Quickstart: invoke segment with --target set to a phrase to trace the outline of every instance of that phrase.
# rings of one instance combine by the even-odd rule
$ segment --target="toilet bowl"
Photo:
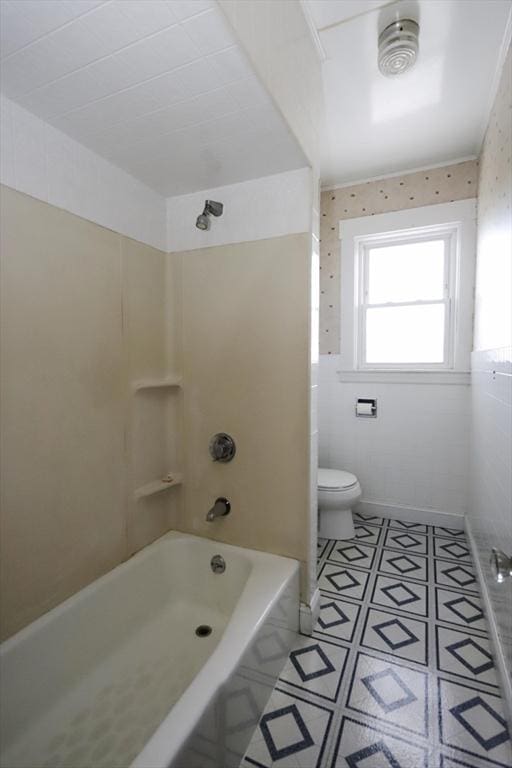
[[[319,530],[319,535],[324,538],[337,539],[350,539],[355,536],[352,515],[352,508],[359,500],[362,494],[361,487],[356,476],[346,471],[320,468],[318,472],[318,505],[320,525]]]

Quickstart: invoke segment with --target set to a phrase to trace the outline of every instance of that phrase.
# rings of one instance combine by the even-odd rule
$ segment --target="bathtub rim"
[[[246,649],[286,590],[295,579],[297,583],[297,628],[299,616],[299,596],[298,587],[300,568],[299,561],[283,556],[240,547],[183,533],[188,538],[199,539],[221,547],[229,552],[243,553],[252,561],[253,567],[234,607],[232,616],[236,616],[236,620],[230,619],[218,644],[201,669],[187,687],[180,698],[159,725],[129,768],[167,768],[183,746],[206,710],[215,693],[219,691],[239,664]],[[259,581],[262,575],[267,588],[263,592]],[[270,575],[270,565],[274,565],[278,573]],[[240,611],[241,603],[245,597],[245,604]],[[236,642],[230,643],[232,634]]]
[[[228,622],[215,649],[149,738],[141,751],[132,762],[129,768],[166,768],[185,743],[215,694],[227,681],[239,664],[244,652],[288,587],[296,580],[297,586],[297,628],[299,613],[298,584],[300,561],[283,556],[240,547],[211,539],[173,530],[166,533],[130,557],[36,619],[0,644],[0,659],[4,660],[8,653],[78,603],[91,597],[106,584],[122,575],[125,571],[149,558],[167,542],[183,540],[195,542],[211,550],[205,555],[224,554],[229,572],[229,555],[235,555],[249,561],[250,572],[229,616]],[[212,573],[211,578],[220,578]]]
[[[125,560],[102,574],[85,586],[45,612],[12,635],[0,642],[0,658],[28,636],[43,627],[53,619],[61,615],[74,603],[81,602],[97,591],[103,585],[116,578],[126,570],[150,557],[153,549],[162,544],[167,540],[180,539],[188,539],[216,544],[220,547],[226,547],[241,554],[252,553],[259,555],[266,555],[266,553],[227,544],[222,542],[174,530],[170,530],[130,556]],[[291,559],[278,555],[269,555],[275,557],[283,557],[283,559]]]

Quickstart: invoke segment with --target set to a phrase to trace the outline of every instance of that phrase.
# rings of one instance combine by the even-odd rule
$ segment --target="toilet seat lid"
[[[318,490],[345,490],[350,488],[357,484],[357,477],[351,473],[343,470],[324,469],[320,468],[318,471]]]

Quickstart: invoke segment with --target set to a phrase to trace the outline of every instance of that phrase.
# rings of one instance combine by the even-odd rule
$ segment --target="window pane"
[[[445,307],[443,303],[435,305],[426,305],[367,309],[366,322],[366,363],[442,363],[444,359],[444,323]]]
[[[445,240],[431,240],[369,249],[369,303],[380,303],[425,300],[438,300],[443,298]]]

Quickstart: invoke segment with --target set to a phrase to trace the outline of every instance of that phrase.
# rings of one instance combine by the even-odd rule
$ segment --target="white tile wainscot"
[[[368,513],[460,528],[466,511],[469,455],[470,394],[468,377],[456,375],[454,384],[438,383],[399,383],[385,380],[379,375],[365,381],[339,381],[340,358],[333,355],[323,355],[320,359],[319,392],[319,466],[345,469],[356,474],[361,483],[363,494],[361,509]],[[378,414],[376,419],[356,418],[354,409],[356,398],[377,398]]]
[[[471,495],[468,514],[468,537],[472,546],[481,582],[483,599],[490,626],[497,662],[502,670],[503,692],[508,702],[509,718],[512,726],[512,680],[510,674],[512,667],[512,579],[499,584],[494,580],[490,565],[490,556],[493,546],[512,555],[512,346],[498,349],[475,351],[472,356],[472,418]]]

